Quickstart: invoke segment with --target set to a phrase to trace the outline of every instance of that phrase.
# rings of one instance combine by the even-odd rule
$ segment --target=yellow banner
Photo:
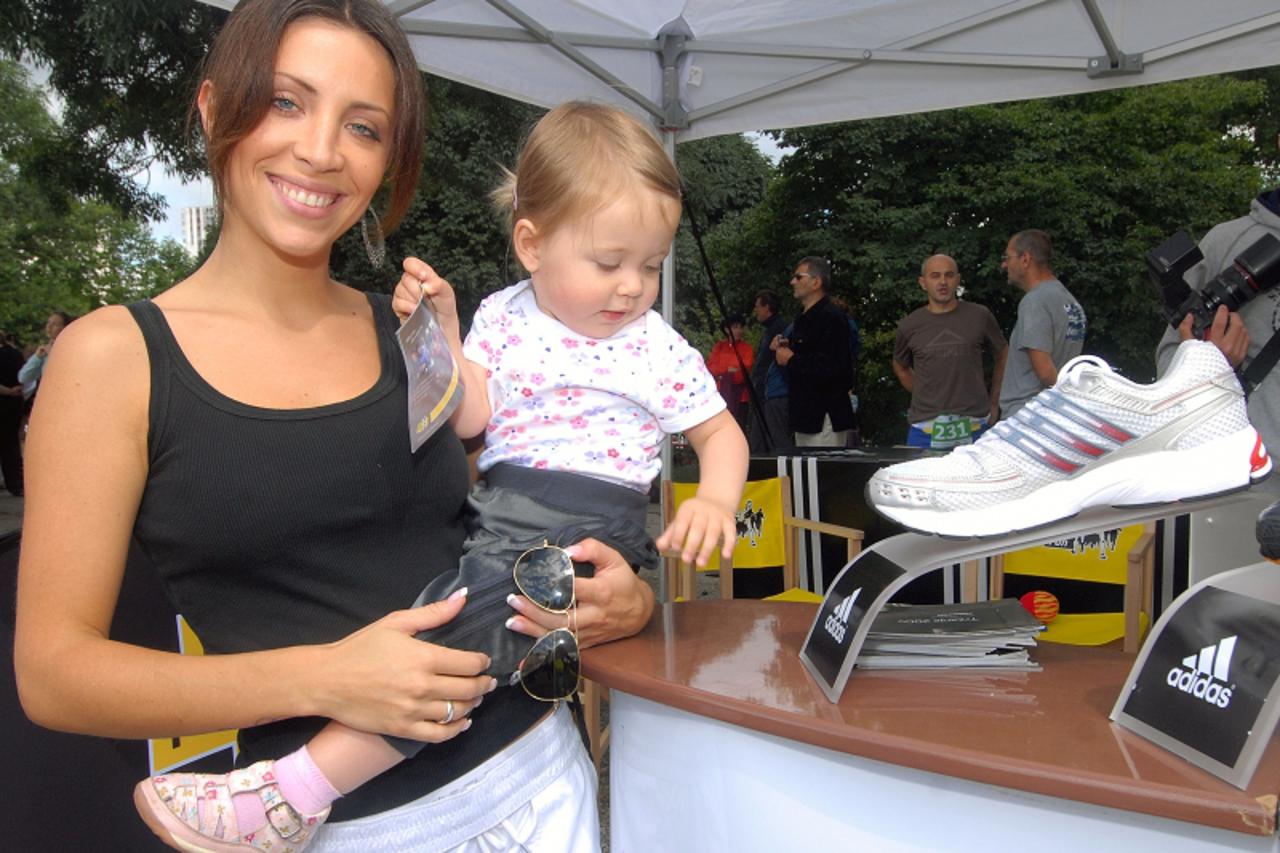
[[[149,739],[148,746],[151,775],[168,772],[213,753],[227,749],[237,750],[237,730],[226,730],[218,732],[170,738]],[[182,616],[176,616],[180,653],[186,655],[204,655],[204,650],[200,640]]]
[[[737,538],[733,558],[733,568],[759,568],[783,565],[785,558],[785,543],[781,481],[777,478],[747,482],[736,517]],[[697,483],[673,483],[674,511],[684,501],[696,493]],[[717,550],[703,571],[713,571],[719,568],[719,554]]]
[[[1004,561],[1004,572],[1014,574],[1103,583],[1122,584],[1126,582],[1128,553],[1143,531],[1143,525],[1132,525],[1127,527],[1070,537],[1008,554]]]

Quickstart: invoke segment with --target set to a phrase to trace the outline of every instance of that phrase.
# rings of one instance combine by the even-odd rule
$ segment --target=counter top
[[[707,600],[659,606],[646,629],[634,637],[583,652],[584,675],[611,688],[672,707],[764,733],[862,757],[984,783],[1258,835],[1275,835],[1280,776],[1280,749],[1273,741],[1246,791],[1240,790],[1110,722],[1108,716],[1134,658],[1116,649],[1041,644],[1031,653],[1043,671],[1002,673],[949,670],[855,672],[838,705],[829,703],[797,657],[817,605],[784,602]]]

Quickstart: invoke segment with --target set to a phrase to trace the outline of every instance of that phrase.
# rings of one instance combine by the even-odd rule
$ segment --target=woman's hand
[[[576,629],[579,647],[585,648],[633,635],[647,624],[654,606],[654,595],[650,586],[639,578],[617,551],[593,539],[586,539],[565,549],[573,560],[595,564],[595,573],[593,578],[577,578],[575,582],[576,609],[569,614],[553,613],[541,609],[522,596],[511,596],[508,600],[517,614],[508,621],[508,629],[536,638],[556,628],[572,627]]]
[[[413,639],[415,633],[450,622],[461,610],[466,601],[465,590],[445,600],[417,608],[395,612],[335,643],[323,647],[327,694],[321,698],[317,712],[360,730],[378,732],[434,743],[446,741],[470,728],[469,713],[497,683],[492,677],[479,675],[489,666],[489,658],[482,653],[458,651]],[[454,703],[453,721],[440,723],[448,714],[448,700]]]

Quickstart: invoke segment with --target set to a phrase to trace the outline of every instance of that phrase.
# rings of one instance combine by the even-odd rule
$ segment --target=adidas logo
[[[852,608],[863,588],[859,588],[841,602],[825,621],[824,626],[828,634],[838,643],[843,643],[847,628]]]
[[[1206,647],[1182,660],[1182,665],[1171,668],[1165,681],[1168,685],[1220,708],[1227,708],[1233,695],[1229,680],[1230,665],[1238,636],[1230,636]]]

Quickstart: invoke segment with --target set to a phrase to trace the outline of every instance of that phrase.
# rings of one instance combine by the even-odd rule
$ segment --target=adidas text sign
[[[1183,659],[1181,667],[1177,666],[1170,669],[1166,679],[1169,686],[1224,709],[1229,706],[1233,691],[1229,681],[1230,664],[1238,636],[1230,636],[1202,649],[1196,654],[1190,655]]]
[[[847,628],[852,608],[863,589],[859,588],[846,598],[827,618],[824,624],[825,630],[837,643],[843,643]]]

